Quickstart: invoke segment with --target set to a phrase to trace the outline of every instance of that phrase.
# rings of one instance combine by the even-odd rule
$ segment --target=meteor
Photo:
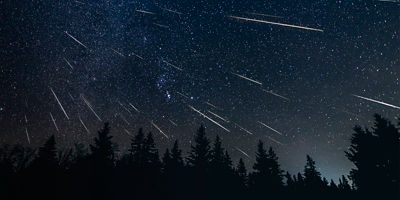
[[[180,15],[183,13],[177,11],[165,8],[160,8],[163,10],[174,13]]]
[[[176,92],[176,93],[185,98],[191,99],[190,98],[182,93],[178,92]]]
[[[281,19],[285,17],[273,15],[264,14],[252,12],[247,12],[247,14],[255,15],[269,17],[277,18],[281,18]]]
[[[114,54],[115,53],[121,56],[121,57],[125,57],[126,56],[116,50],[112,48],[111,49],[113,52],[114,50]]]
[[[64,60],[69,66],[73,71],[74,68],[73,67],[68,60],[64,57],[63,60],[64,58]]]
[[[301,26],[288,24],[281,23],[268,21],[255,19],[242,17],[234,16],[227,16],[227,17],[236,19],[241,20],[256,22],[261,23],[276,25],[288,27],[307,30],[313,31],[324,32],[324,30],[320,29],[313,28]]]
[[[177,124],[171,120],[168,120],[175,126],[177,126]]]
[[[56,121],[53,116],[51,112],[50,111],[50,116],[53,123],[57,131],[58,132],[59,132],[58,125],[57,127]]]
[[[133,52],[132,51],[129,55],[128,53],[128,56],[134,55],[135,56],[143,60],[144,60],[144,58],[140,56]]]
[[[80,95],[85,104],[87,105],[92,112],[97,118],[99,121],[102,121],[95,111],[94,110],[91,105],[89,101],[85,98],[83,94]]]
[[[90,134],[90,131],[89,130],[80,117],[81,116],[78,117],[80,122],[83,126],[87,133]]]
[[[263,91],[270,94],[278,97],[283,99],[287,101],[290,101],[290,99],[288,98],[273,92],[272,90],[268,90],[262,89]]]
[[[146,14],[150,14],[154,15],[155,13],[148,11],[137,9],[136,12],[138,12]]]
[[[65,32],[66,34],[79,44],[87,49],[88,47],[82,43],[73,36],[71,35],[66,31]]]
[[[232,72],[231,73],[239,77],[247,80],[257,84],[262,85],[262,83],[258,81],[251,79],[239,74]]]
[[[128,125],[130,125],[130,124],[125,117],[121,114],[119,114],[119,115],[124,122]]]
[[[257,122],[264,126],[273,131],[279,134],[280,135],[284,135],[278,131],[274,129],[262,122],[259,121]]]
[[[25,122],[28,123],[28,121],[26,115],[24,115],[25,119]]]
[[[28,143],[31,144],[29,135],[27,127],[25,127],[25,131]]]
[[[240,152],[244,155],[250,159],[252,158],[245,152],[239,148],[235,147],[236,150]]]
[[[209,110],[207,111],[216,117],[226,122],[227,123],[228,123],[230,122],[217,114]]]
[[[170,138],[156,125],[153,121],[150,121],[153,126],[161,133],[168,139]]]
[[[152,23],[155,25],[163,28],[169,29],[169,26],[156,23]]]
[[[131,136],[131,133],[126,129],[124,129],[125,132],[130,136]]]
[[[223,129],[228,132],[230,132],[230,130],[229,130],[223,126],[221,125],[220,124],[209,117],[202,113],[200,111],[189,105],[187,106],[192,109],[194,111],[198,113],[202,116],[209,120]]]
[[[205,102],[206,104],[216,109],[223,110],[214,105],[208,102]]]
[[[233,123],[240,128],[242,130],[246,132],[251,135],[253,135],[253,133],[242,127],[236,123]]]
[[[63,107],[57,96],[51,87],[50,88],[50,89],[59,105],[65,115],[68,120],[69,120],[69,117]]]
[[[74,103],[75,103],[75,101],[73,97],[69,92],[68,94],[70,98],[71,98]]]
[[[352,96],[356,97],[369,101],[380,104],[388,106],[393,108],[400,109],[400,107],[398,106],[397,106],[390,104],[380,101],[369,98],[356,95],[352,94]]]
[[[131,115],[132,115],[132,114],[129,109],[124,106],[120,101],[118,101],[119,105]]]
[[[161,60],[168,65],[172,66],[173,67],[178,70],[183,71],[183,69],[176,66],[164,60]]]
[[[140,111],[134,106],[130,103],[128,104],[139,113]]]
[[[269,136],[266,136],[267,138],[276,143],[280,145],[284,145],[284,144],[274,139]]]

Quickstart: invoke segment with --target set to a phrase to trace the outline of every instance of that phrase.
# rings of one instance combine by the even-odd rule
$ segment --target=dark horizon
[[[130,139],[130,148],[125,152],[120,151],[117,143],[113,142],[109,124],[106,122],[91,145],[75,144],[73,148],[63,149],[58,148],[54,135],[50,136],[44,144],[38,149],[25,148],[19,145],[0,147],[0,193],[7,199],[23,199],[33,194],[33,198],[52,199],[61,194],[62,198],[88,199],[140,198],[155,199],[187,199],[202,189],[202,193],[190,199],[234,199],[267,197],[289,199],[297,198],[320,199],[358,199],[384,196],[388,198],[400,198],[400,127],[375,113],[374,126],[370,128],[354,127],[350,146],[344,155],[355,165],[347,175],[343,174],[337,183],[323,176],[312,157],[307,155],[303,171],[293,173],[283,170],[278,157],[273,148],[266,145],[259,139],[254,164],[246,167],[242,157],[237,163],[233,161],[218,134],[214,141],[207,137],[205,126],[201,125],[194,136],[194,140],[187,155],[183,155],[177,139],[163,154],[157,147],[151,132],[145,134],[142,128]],[[130,187],[134,188],[132,193]]]

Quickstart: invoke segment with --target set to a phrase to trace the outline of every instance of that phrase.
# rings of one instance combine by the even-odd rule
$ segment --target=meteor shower
[[[400,0],[106,0],[0,0],[0,199],[9,200],[41,199],[46,200],[227,200],[317,200],[400,199]]]

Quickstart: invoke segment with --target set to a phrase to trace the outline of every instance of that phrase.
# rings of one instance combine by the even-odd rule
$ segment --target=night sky
[[[345,156],[354,125],[371,126],[374,113],[379,113],[396,123],[400,104],[399,81],[400,71],[400,1],[338,1],[330,0],[308,1],[293,0],[261,1],[219,1],[81,0],[55,1],[51,0],[19,1],[0,1],[0,144],[21,144],[34,147],[40,146],[49,135],[55,134],[60,147],[71,147],[75,143],[91,143],[104,122],[110,122],[112,134],[122,152],[127,148],[132,137],[140,127],[153,133],[161,153],[177,139],[186,153],[200,124],[205,124],[207,135],[213,140],[218,133],[235,162],[243,156],[249,170],[254,160],[257,141],[262,140],[277,151],[283,169],[296,173],[302,170],[308,153],[315,159],[323,176],[336,180],[343,174],[348,174],[352,165]]]

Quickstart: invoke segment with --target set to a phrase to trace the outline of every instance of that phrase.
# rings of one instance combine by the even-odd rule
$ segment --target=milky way
[[[395,1],[301,1],[297,0],[261,1],[150,1],[102,0],[58,1],[43,0],[39,1],[0,1],[0,45],[1,85],[0,106],[1,144],[20,143],[34,147],[40,146],[49,135],[55,134],[60,147],[70,147],[75,143],[91,143],[102,123],[110,122],[114,141],[119,143],[121,152],[126,149],[132,136],[142,126],[146,132],[152,132],[160,149],[170,147],[177,138],[186,153],[192,142],[195,131],[201,124],[205,125],[208,136],[213,139],[218,134],[236,162],[242,156],[250,170],[257,142],[261,140],[276,149],[283,169],[295,172],[302,170],[307,153],[314,158],[323,175],[336,180],[341,174],[347,174],[352,165],[344,156],[354,125],[371,126],[372,114],[379,113],[394,121],[399,109],[386,105],[399,105],[400,5]]]

